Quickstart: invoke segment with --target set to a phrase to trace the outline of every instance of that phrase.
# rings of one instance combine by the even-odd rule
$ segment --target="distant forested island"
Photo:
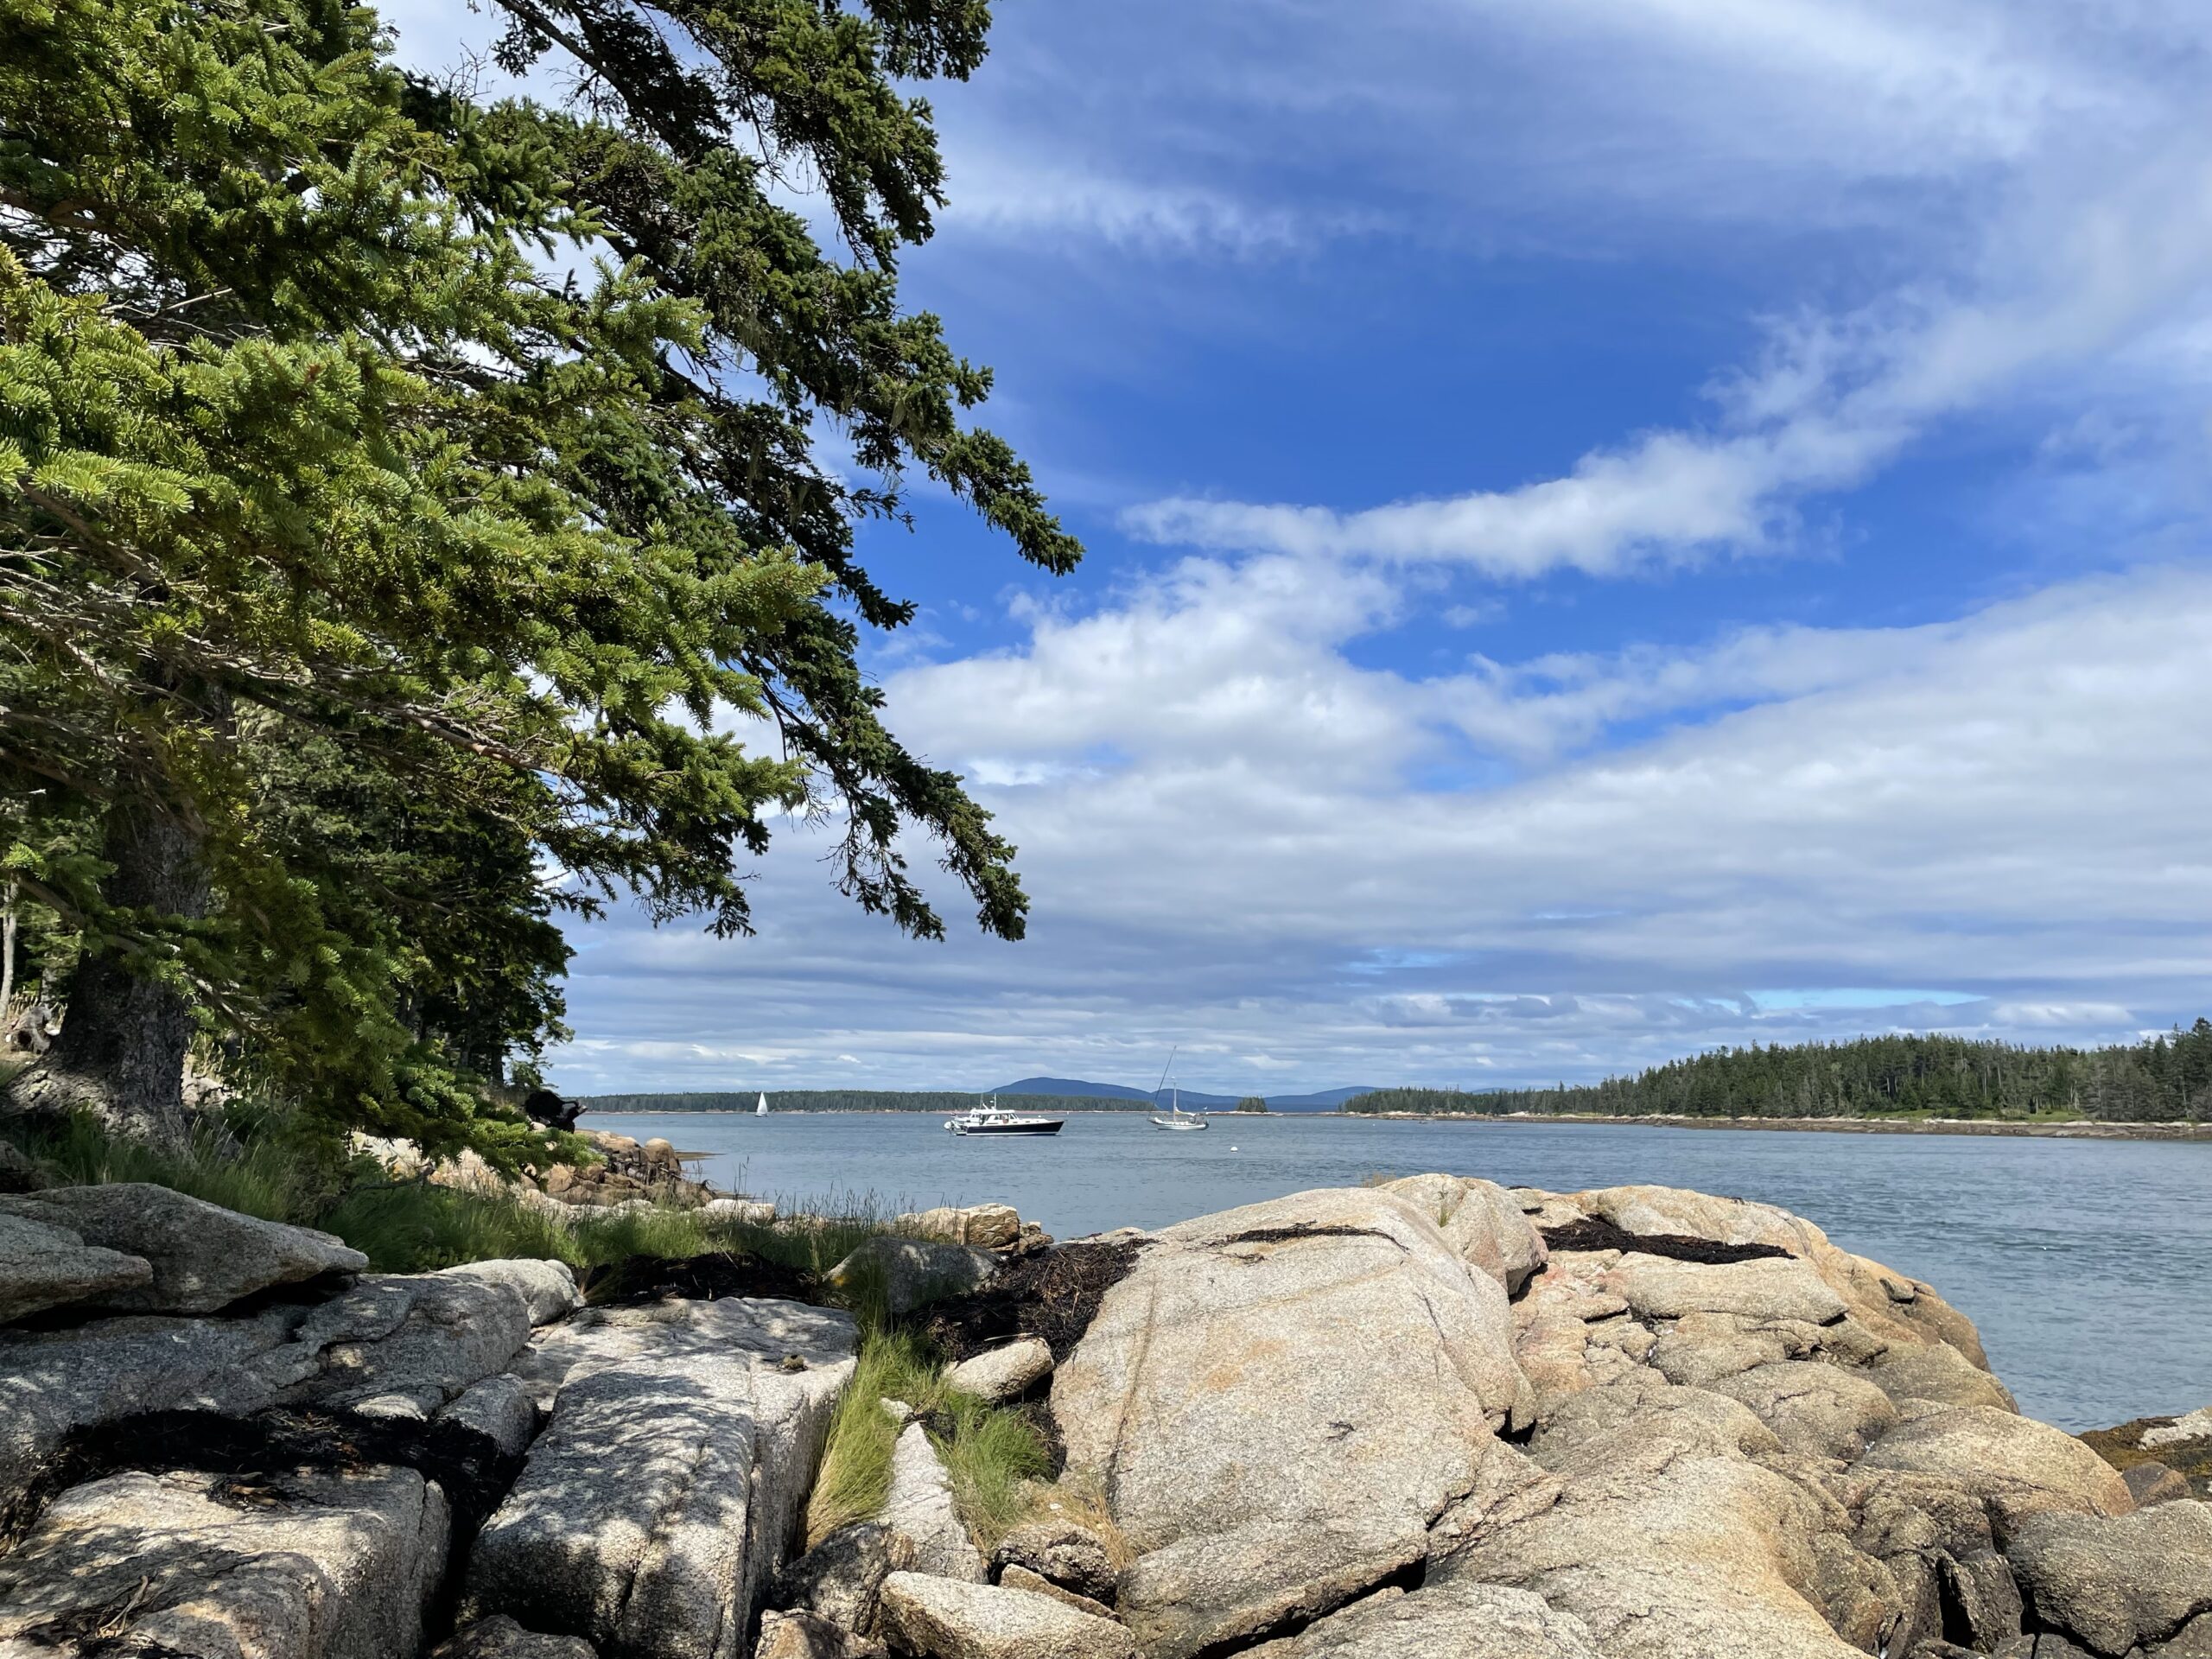
[[[2178,1122],[2212,1120],[2212,1020],[2200,1018],[2192,1027],[2135,1044],[2091,1050],[2029,1047],[1939,1035],[1889,1035],[1805,1046],[1724,1048],[1596,1084],[1481,1091],[1407,1088],[1376,1090],[1355,1097],[1344,1109],[1351,1113],[1807,1118],[1902,1116],[2011,1120],[2075,1118],[2112,1122]]]
[[[933,1091],[749,1090],[735,1091],[616,1094],[580,1097],[575,1102],[583,1111],[612,1113],[751,1112],[764,1091],[772,1111],[920,1112],[964,1112],[975,1107],[979,1096],[974,1091]],[[1022,1111],[1152,1110],[1154,1103],[1149,1099],[1024,1095],[1008,1099]]]

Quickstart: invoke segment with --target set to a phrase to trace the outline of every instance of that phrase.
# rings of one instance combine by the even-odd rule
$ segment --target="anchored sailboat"
[[[1162,1074],[1161,1085],[1166,1087],[1171,1095],[1171,1112],[1167,1116],[1154,1116],[1149,1119],[1155,1128],[1177,1131],[1204,1130],[1210,1127],[1203,1113],[1184,1114],[1179,1108],[1179,1086],[1169,1076],[1179,1046],[1172,1050],[1169,1061]],[[1154,1095],[1154,1102],[1160,1089],[1156,1087]]]

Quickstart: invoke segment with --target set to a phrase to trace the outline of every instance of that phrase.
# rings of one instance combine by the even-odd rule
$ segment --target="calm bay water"
[[[1057,1138],[961,1139],[943,1132],[941,1117],[925,1114],[591,1115],[586,1125],[709,1153],[704,1177],[716,1185],[799,1203],[866,1192],[903,1210],[995,1198],[1064,1239],[1125,1224],[1150,1228],[1306,1188],[1355,1184],[1364,1176],[1441,1171],[1562,1191],[1631,1182],[1664,1184],[1774,1203],[1815,1221],[1838,1244],[1929,1282],[1978,1323],[1995,1369],[2031,1415],[2076,1430],[2212,1403],[2212,1144],[1683,1130],[1631,1126],[1382,1121],[1324,1116],[1216,1117],[1205,1134],[1161,1134],[1140,1114],[1077,1114]]]

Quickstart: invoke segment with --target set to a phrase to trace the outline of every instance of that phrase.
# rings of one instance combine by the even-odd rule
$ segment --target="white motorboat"
[[[1162,1081],[1171,1096],[1171,1113],[1165,1116],[1154,1115],[1149,1121],[1156,1129],[1177,1131],[1205,1130],[1210,1126],[1203,1113],[1183,1113],[1179,1106],[1179,1087],[1164,1069]],[[1172,1050],[1168,1067],[1172,1068],[1174,1053]],[[1154,1102],[1160,1090],[1156,1088],[1154,1095]]]
[[[1058,1134],[1065,1121],[1061,1118],[1007,1113],[1001,1109],[995,1096],[980,1102],[972,1110],[945,1121],[943,1128],[957,1135],[1050,1135]]]

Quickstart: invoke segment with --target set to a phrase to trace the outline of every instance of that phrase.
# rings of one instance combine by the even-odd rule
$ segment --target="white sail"
[[[760,1093],[758,1097],[756,1107],[756,1116],[766,1116],[769,1109],[765,1093]]]

